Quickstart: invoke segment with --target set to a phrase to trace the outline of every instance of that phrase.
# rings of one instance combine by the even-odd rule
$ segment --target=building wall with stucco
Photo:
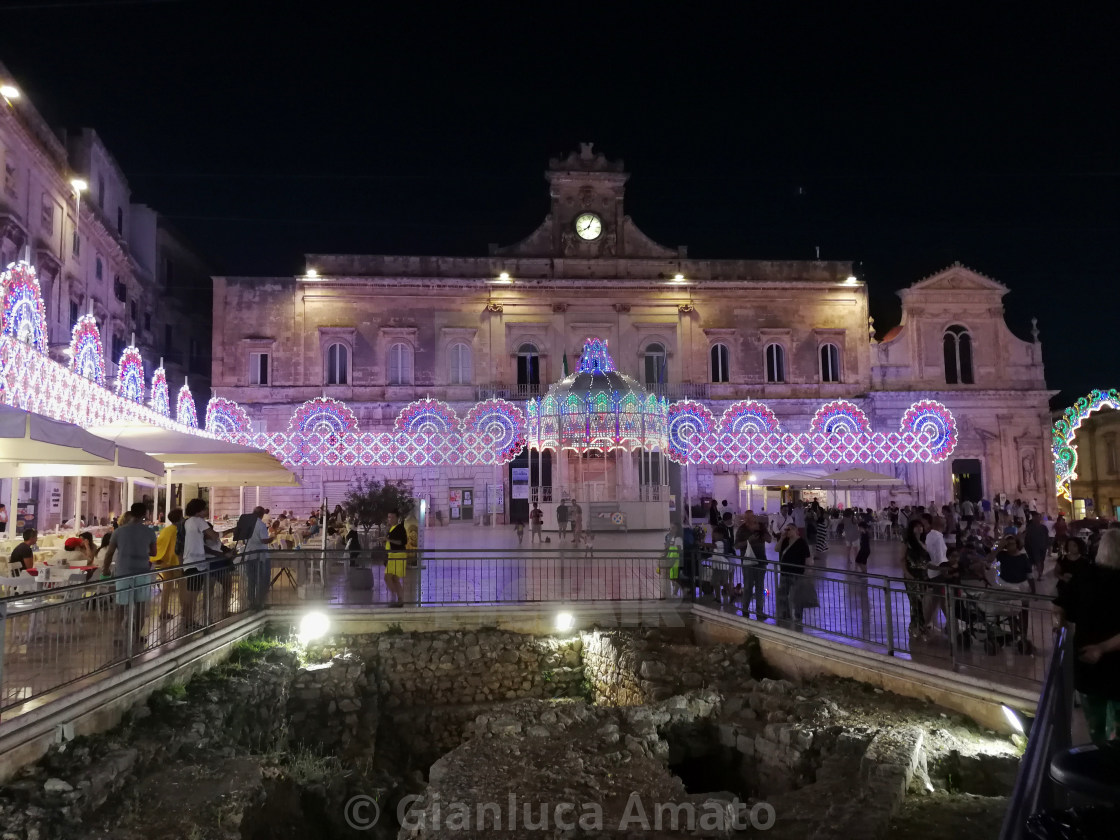
[[[323,395],[351,406],[363,431],[388,431],[402,407],[425,396],[449,402],[463,416],[475,402],[495,395],[517,401],[542,393],[575,366],[585,337],[606,338],[618,368],[671,400],[690,398],[706,403],[716,417],[733,401],[763,400],[790,431],[805,431],[817,407],[830,400],[849,399],[866,411],[876,430],[895,431],[906,408],[919,399],[936,399],[952,409],[960,431],[957,451],[942,464],[862,464],[902,479],[905,484],[864,497],[867,503],[949,501],[958,491],[953,462],[962,457],[978,462],[984,495],[1006,492],[1052,507],[1048,398],[1037,329],[1028,340],[1012,334],[1003,317],[1004,285],[957,264],[902,290],[902,322],[878,339],[868,312],[867,287],[844,261],[701,260],[649,240],[624,211],[626,171],[585,144],[577,153],[551,161],[546,174],[551,209],[540,226],[521,242],[475,257],[307,255],[308,274],[297,277],[218,277],[214,278],[213,392],[244,405],[257,431],[284,431],[297,405]],[[506,469],[485,467],[452,476],[432,468],[396,468],[393,473],[429,496],[434,510],[446,509],[446,490],[457,483],[477,488],[510,481]],[[275,508],[313,509],[324,487],[338,488],[364,468],[304,469],[301,489],[265,492]],[[691,498],[744,485],[756,464],[728,464],[688,470]],[[971,353],[969,382],[946,383],[943,337],[950,326],[968,332]],[[346,348],[345,383],[332,384],[332,344]],[[538,352],[539,384],[526,381],[525,348]],[[263,353],[269,356],[268,383],[254,385],[252,368]],[[582,239],[578,228],[589,215],[598,220],[598,235]],[[782,371],[768,367],[767,347],[780,347]],[[396,345],[411,359],[406,374]],[[821,351],[826,344],[836,348],[826,363]]]

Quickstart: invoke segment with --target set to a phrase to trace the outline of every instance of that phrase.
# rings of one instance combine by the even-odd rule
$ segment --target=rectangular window
[[[97,256],[95,259],[95,278],[100,282],[103,278],[103,263],[101,257]]]
[[[97,201],[99,209],[104,210],[105,186],[105,182],[103,176],[98,176],[98,184]]]
[[[130,314],[132,322],[135,323],[138,319],[138,310],[137,305],[135,300],[130,302]]]
[[[47,193],[42,194],[41,223],[41,227],[48,235],[52,235],[54,228],[54,214],[55,206],[53,201]]]
[[[71,325],[75,325],[79,317],[79,303],[75,301],[70,301],[70,321]]]
[[[144,316],[144,327],[145,331],[150,332],[151,330],[151,312],[146,312]]]
[[[115,275],[113,287],[116,299],[122,303],[127,302],[127,288],[126,283],[122,282],[119,275]],[[133,309],[132,316],[135,321],[135,311]]]
[[[123,236],[124,219],[123,214],[123,209],[119,207],[117,209],[117,226],[118,234]]]
[[[164,354],[170,357],[172,351],[173,337],[173,330],[171,324],[166,324],[164,331]]]
[[[72,238],[72,255],[74,259],[78,259],[80,257],[81,241],[81,237],[77,230],[74,230]]]
[[[1120,459],[1118,459],[1117,442],[1113,436],[1106,439],[1106,467],[1108,474],[1114,475],[1120,472]]]
[[[249,357],[249,384],[265,386],[269,384],[269,353],[265,352],[250,352]]]

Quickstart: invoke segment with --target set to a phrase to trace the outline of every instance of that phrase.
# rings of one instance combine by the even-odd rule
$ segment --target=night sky
[[[546,162],[588,140],[630,169],[626,209],[647,235],[699,258],[798,259],[851,259],[871,286],[873,313],[881,333],[900,317],[894,291],[957,260],[1010,286],[1006,302],[1011,330],[1026,339],[1031,315],[1039,319],[1049,383],[1064,404],[1093,387],[1120,387],[1116,356],[1119,307],[1115,293],[1120,139],[1113,18],[1106,9],[1047,15],[1031,4],[655,3],[590,2],[494,4],[357,3],[226,0],[24,0],[0,3],[3,25],[0,56],[52,126],[95,126],[126,171],[135,197],[170,217],[223,274],[296,274],[305,252],[485,255],[487,242],[512,243],[533,230],[547,211]]]

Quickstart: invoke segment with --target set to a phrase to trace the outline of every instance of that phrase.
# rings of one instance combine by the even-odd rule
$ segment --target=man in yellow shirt
[[[167,525],[158,533],[156,554],[152,559],[153,568],[161,571],[159,578],[161,582],[160,607],[161,640],[166,639],[166,624],[172,617],[170,609],[172,598],[180,584],[173,582],[182,577],[182,570],[175,568],[181,564],[181,560],[176,553],[176,545],[178,526],[182,519],[182,510],[177,508],[170,511],[167,516]]]

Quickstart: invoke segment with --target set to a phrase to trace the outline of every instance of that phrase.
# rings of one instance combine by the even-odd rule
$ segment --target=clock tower
[[[681,256],[680,252],[656,244],[638,230],[624,213],[625,185],[629,177],[621,160],[610,161],[603,153],[594,151],[592,143],[581,143],[578,152],[571,152],[565,158],[551,158],[545,177],[549,184],[550,212],[541,226],[531,235],[515,245],[500,248],[491,245],[491,253],[495,255],[588,258]]]

